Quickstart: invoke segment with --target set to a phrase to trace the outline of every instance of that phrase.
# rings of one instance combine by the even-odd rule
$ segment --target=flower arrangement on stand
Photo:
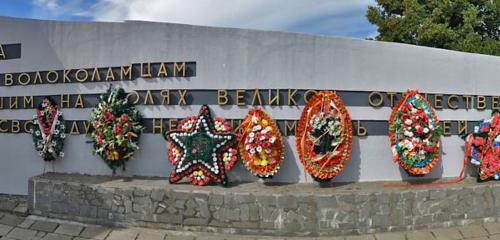
[[[440,138],[442,131],[435,111],[427,100],[419,94],[417,90],[408,90],[398,102],[393,109],[389,122],[389,135],[394,161],[398,163],[409,173],[413,175],[421,176],[429,173],[439,160],[440,146]]]
[[[284,159],[284,149],[279,130],[276,124],[265,112],[260,109],[253,109],[248,112],[247,116],[239,127],[238,138],[240,154],[246,168],[253,174],[261,178],[271,178],[279,169]]]
[[[65,137],[65,122],[58,105],[51,97],[45,97],[36,109],[36,113],[33,117],[33,123],[31,126],[31,130],[34,146],[43,160],[47,162],[53,161],[64,156],[63,150]]]
[[[309,99],[302,113],[296,128],[296,145],[300,159],[306,170],[317,181],[329,181],[340,173],[347,163],[350,157],[352,148],[352,123],[347,109],[340,98],[333,91],[320,91]]]
[[[168,157],[173,167],[169,180],[172,184],[186,177],[193,185],[206,185],[213,181],[227,186],[228,181],[226,173],[234,166],[238,158],[236,136],[231,133],[231,127],[229,122],[221,118],[215,117],[211,117],[210,110],[207,105],[203,105],[200,110],[199,115],[187,117],[180,121],[176,130],[166,132],[164,136],[169,144],[169,148]]]
[[[90,127],[88,133],[93,142],[94,149],[93,153],[99,155],[115,174],[117,168],[122,167],[125,171],[125,164],[131,158],[139,148],[139,138],[144,129],[141,122],[142,118],[141,114],[135,108],[132,104],[127,101],[127,95],[122,88],[111,89],[111,87],[106,94],[100,96],[98,104],[92,110],[91,117],[89,121]]]
[[[475,127],[474,132],[465,136],[465,151],[466,157],[470,160],[472,164],[478,167],[479,173],[478,178],[481,182],[490,179],[500,180],[500,112],[494,111],[490,119],[485,120]]]

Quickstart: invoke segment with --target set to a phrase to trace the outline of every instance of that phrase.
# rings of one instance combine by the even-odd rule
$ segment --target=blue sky
[[[46,19],[86,21],[112,21],[139,20],[182,23],[200,25],[286,31],[360,38],[372,37],[377,34],[376,27],[367,21],[365,15],[366,10],[369,5],[375,5],[374,0],[0,0],[0,15],[7,16]]]

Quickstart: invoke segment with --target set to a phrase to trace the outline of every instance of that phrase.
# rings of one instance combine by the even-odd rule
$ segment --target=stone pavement
[[[26,216],[26,196],[4,195],[0,195],[0,240],[83,240],[87,239],[100,240],[171,240],[175,239],[182,240],[209,240],[213,239],[221,240],[225,239],[230,240],[244,239],[245,240],[255,239],[300,240],[306,239],[329,240],[452,240],[456,239],[485,240],[500,240],[500,223],[489,223],[450,228],[376,234],[364,235],[329,237],[291,237],[261,236],[218,234],[203,232],[178,231],[142,228],[110,228],[94,225],[43,218],[35,216]]]
[[[155,229],[139,228],[110,228],[73,222],[62,221],[54,219],[49,219],[32,216],[25,217],[9,213],[0,213],[0,240],[83,240],[87,239],[104,240],[169,240],[173,239],[186,240],[196,240],[225,239],[229,240],[246,239],[278,239],[282,240],[287,239],[292,240],[312,239],[325,240],[327,239],[336,240],[432,240],[473,239],[478,240],[495,239],[500,240],[500,223],[489,223],[478,225],[471,225],[462,227],[416,231],[374,234],[370,235],[343,236],[339,237],[274,237],[239,235],[226,235],[201,232],[176,231]]]
[[[26,196],[18,195],[17,195],[0,194],[0,212],[6,212],[13,213],[19,215],[25,215],[25,214],[27,210],[27,201]]]

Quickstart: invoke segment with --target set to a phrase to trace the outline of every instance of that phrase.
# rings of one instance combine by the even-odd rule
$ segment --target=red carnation
[[[407,103],[403,105],[402,105],[400,109],[400,110],[404,112],[409,110],[410,106],[410,105],[411,104]]]
[[[477,146],[482,146],[484,143],[484,139],[481,137],[475,137],[474,141],[474,145]]]
[[[500,154],[500,146],[495,146],[494,148],[494,152],[497,152],[495,153]]]
[[[108,121],[114,119],[115,117],[112,113],[108,112],[106,112],[105,115],[105,119]]]
[[[495,113],[493,116],[492,123],[491,123],[494,128],[500,128],[500,113]]]
[[[113,130],[115,134],[117,134],[121,133],[122,129],[121,125],[115,125],[114,130]]]
[[[416,130],[419,135],[423,135],[424,134],[423,129],[422,127],[418,126],[417,125]]]
[[[120,117],[119,122],[122,123],[123,123],[127,121],[129,116],[126,114],[124,114]]]
[[[426,115],[424,112],[425,111],[419,111],[415,114],[421,119],[425,119]]]
[[[481,128],[482,133],[483,132],[485,132],[485,133],[490,131],[490,126],[491,125],[487,124],[485,125]]]
[[[433,146],[428,145],[424,147],[425,151],[430,152],[434,152],[435,149],[434,146]]]

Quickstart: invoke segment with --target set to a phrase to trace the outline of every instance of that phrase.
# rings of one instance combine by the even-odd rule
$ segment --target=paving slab
[[[317,237],[313,239],[315,240],[345,240],[345,237],[341,236],[336,236],[338,237]]]
[[[5,214],[0,220],[0,224],[3,224],[11,226],[16,226],[23,222],[25,219],[24,217],[20,217],[15,215],[9,214]]]
[[[84,227],[79,225],[67,224],[61,224],[55,231],[55,233],[60,234],[72,236],[79,236],[82,231]]]
[[[257,236],[241,235],[229,235],[232,237],[226,237],[226,240],[229,239],[235,239],[237,238],[239,240],[263,240],[261,239]],[[289,239],[292,240],[297,240],[295,239]],[[328,239],[331,240],[333,239]]]
[[[345,237],[345,240],[376,240],[374,236],[375,235],[361,235],[359,236],[349,236]]]
[[[33,239],[34,240],[40,240],[47,234],[46,232],[38,231]]]
[[[201,235],[197,237],[196,236],[196,240],[239,240],[239,236],[235,235],[232,236],[228,235],[225,236],[221,235],[216,236],[212,235]]]
[[[3,201],[1,202],[0,203],[0,211],[13,211],[18,205],[18,203],[14,201]]]
[[[489,238],[489,240],[500,240],[500,234],[493,234],[495,235],[490,235]]]
[[[431,231],[434,235],[437,240],[459,240],[463,238],[457,228],[444,228],[440,229],[435,229]]]
[[[433,235],[430,231],[422,230],[418,230],[416,231],[412,231],[406,232],[406,234],[407,240],[430,240],[435,239]]]
[[[137,229],[119,229],[117,230],[113,230],[106,239],[107,240],[134,240],[137,238],[138,234],[138,233]]]
[[[0,236],[4,236],[8,234],[8,232],[9,232],[14,228],[13,226],[3,225],[5,224],[0,224]],[[1,239],[3,240],[3,238]]]
[[[406,240],[404,233],[382,233],[378,234],[375,234],[375,238],[378,240]]]
[[[137,240],[164,240],[164,239],[167,234],[167,232],[162,230],[148,229],[141,229],[140,231],[139,229],[139,234],[137,238]]]
[[[468,226],[464,226],[458,227],[458,229],[465,238],[474,238],[488,236],[488,233],[485,228],[481,225],[472,225]]]
[[[54,223],[56,222],[40,221],[36,221],[31,225],[30,229],[47,232],[51,232],[50,233],[54,232],[59,225],[60,224]]]
[[[85,227],[83,231],[80,233],[80,237],[92,239],[104,240],[109,234],[112,231],[108,228],[100,227]]]
[[[23,222],[18,225],[18,227],[25,228],[30,228],[32,224],[33,225],[35,221],[36,220],[29,219],[25,219]]]
[[[7,237],[15,239],[23,240],[27,240],[36,239],[35,237],[37,236],[37,231],[28,229],[20,228],[14,228],[13,230],[8,233]]]
[[[72,236],[57,234],[53,233],[49,233],[43,237],[42,240],[71,240],[72,238]]]
[[[467,240],[489,240],[489,238],[487,237],[476,237],[472,238],[464,238]]]
[[[174,236],[170,235],[170,236],[167,235],[164,240],[193,240],[196,238],[193,236]]]
[[[487,223],[483,224],[484,227],[490,235],[500,234],[500,222],[495,222],[497,223]]]
[[[27,213],[27,205],[25,204],[20,204],[15,208],[14,207],[13,212],[17,214],[21,214],[24,215]]]

